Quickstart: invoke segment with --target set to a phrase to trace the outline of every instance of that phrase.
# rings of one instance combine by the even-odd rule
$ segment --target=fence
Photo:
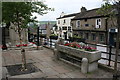
[[[86,43],[87,44],[91,46],[97,47],[96,48],[96,49],[102,52],[102,59],[98,61],[100,62],[98,63],[104,64],[110,67],[113,67],[114,66],[115,58],[115,48],[113,47],[109,47],[106,45],[97,44],[96,46],[96,44],[92,44]],[[57,41],[58,40],[50,39],[48,40],[44,39],[43,42],[44,44],[47,40],[46,46],[45,44],[44,46],[54,49],[55,48],[55,44]],[[120,52],[119,50],[118,61],[119,62],[117,62],[120,69]],[[65,42],[70,42],[66,40],[65,40]]]

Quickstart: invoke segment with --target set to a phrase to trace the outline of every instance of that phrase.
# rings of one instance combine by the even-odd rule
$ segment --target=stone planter
[[[82,60],[81,64],[80,68],[81,66],[81,70],[83,73],[85,72],[83,71],[82,70],[84,70],[85,67],[88,69],[85,71],[90,72],[97,70],[98,68],[98,60],[101,59],[101,52],[99,51],[95,51],[91,52],[87,51],[83,51],[79,49],[74,48],[62,45],[60,45],[56,44],[56,48],[57,52],[55,54],[59,60],[61,57],[62,59],[61,54],[65,53],[63,54],[65,54],[74,56],[78,58],[81,58]],[[83,60],[84,58],[88,60],[87,64],[85,66]]]

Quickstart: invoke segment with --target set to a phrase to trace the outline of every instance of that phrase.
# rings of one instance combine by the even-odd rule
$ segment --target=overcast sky
[[[57,17],[58,18],[60,16],[61,12],[63,12],[67,14],[70,14],[80,12],[80,9],[82,6],[87,8],[87,10],[88,10],[100,7],[103,2],[102,1],[104,0],[45,0],[45,4],[49,5],[47,6],[55,9],[55,11],[47,12],[49,13],[45,14],[42,16],[37,15],[38,18],[36,18],[40,21],[55,21]]]

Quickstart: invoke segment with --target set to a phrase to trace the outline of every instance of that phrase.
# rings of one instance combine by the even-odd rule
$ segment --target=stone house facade
[[[86,43],[97,44],[110,44],[108,43],[109,41],[109,36],[112,35],[113,38],[115,39],[116,34],[117,30],[115,26],[110,18],[106,18],[109,16],[105,16],[97,13],[97,12],[99,8],[90,10],[88,10],[84,7],[82,7],[81,10],[81,12],[74,17],[71,21],[71,25],[73,29],[73,35],[76,35],[86,39]],[[114,23],[116,24],[116,19],[114,19]],[[111,35],[110,33],[112,31],[114,32]]]
[[[15,25],[11,24],[8,28],[7,25],[4,29],[3,31],[2,29],[2,34],[4,33],[4,35],[2,35],[2,41],[3,42],[7,45],[7,47],[15,46],[16,45],[20,44],[20,42],[19,37],[17,31],[16,33],[14,29],[13,29]],[[27,29],[23,29],[21,33],[22,42],[24,43],[24,44],[28,42],[28,33]]]

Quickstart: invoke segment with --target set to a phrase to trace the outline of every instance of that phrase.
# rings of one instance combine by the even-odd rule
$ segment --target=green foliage
[[[112,5],[108,2],[104,3],[106,4],[102,4],[101,8],[97,11],[97,13],[105,16],[113,17],[115,14],[114,10],[113,12],[114,6]]]
[[[56,34],[52,34],[49,36],[58,36]]]
[[[32,13],[37,13],[41,15],[48,13],[46,12],[50,10],[53,11],[53,9],[52,8],[48,8],[47,5],[46,5],[42,2],[3,2],[2,5],[2,18],[3,22],[7,24],[8,23],[10,22],[13,23],[13,24],[18,26],[19,27],[23,28],[27,28],[27,24],[30,22],[36,22],[36,15],[35,17],[31,17],[32,15]]]
[[[108,19],[109,18],[114,26],[116,26],[115,22],[116,23],[117,22],[113,19],[116,17],[117,12],[115,7],[117,6],[115,4],[111,4],[110,1],[107,1],[103,4],[102,5],[100,9],[98,9],[97,13],[101,15],[108,16],[106,18]]]
[[[82,37],[78,36],[74,35],[73,38],[80,38]]]

